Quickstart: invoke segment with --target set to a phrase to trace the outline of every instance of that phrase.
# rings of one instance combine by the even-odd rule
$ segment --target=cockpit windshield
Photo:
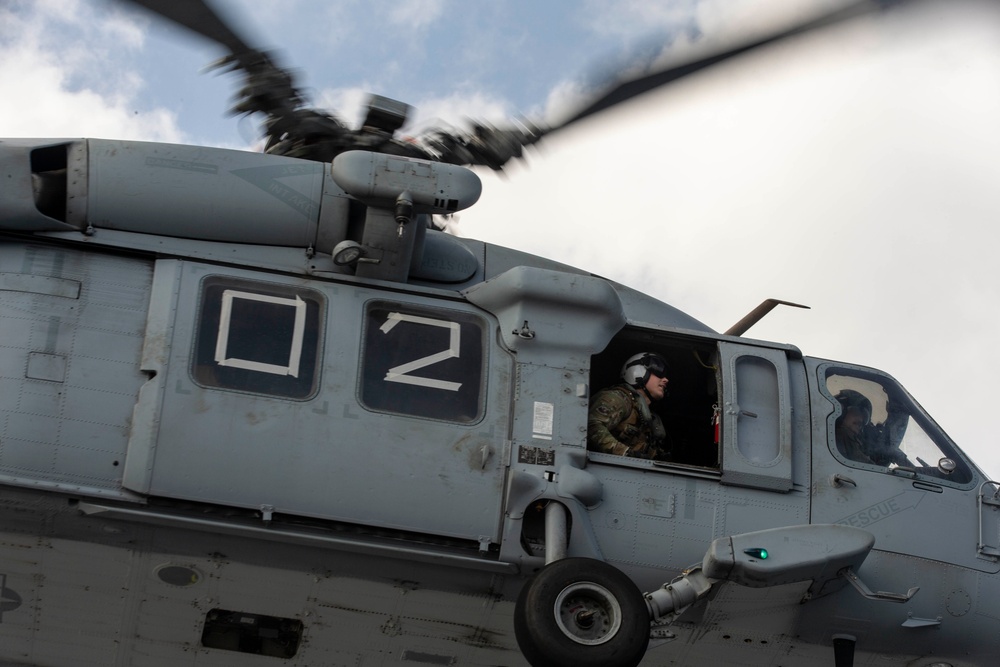
[[[832,366],[827,368],[825,388],[834,404],[834,410],[830,417],[831,448],[848,465],[877,466],[892,474],[907,474],[962,486],[972,481],[971,469],[957,448],[893,379],[873,371]]]

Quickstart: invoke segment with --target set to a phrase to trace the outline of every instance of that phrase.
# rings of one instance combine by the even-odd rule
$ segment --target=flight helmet
[[[870,422],[872,414],[872,405],[870,400],[863,394],[855,390],[847,389],[843,389],[834,397],[841,405],[843,410],[842,415],[846,413],[849,408],[854,408],[860,410],[864,415],[865,423]]]
[[[665,377],[667,372],[667,364],[663,357],[655,353],[643,352],[634,355],[628,358],[622,368],[621,375],[624,382],[637,389],[644,388],[651,374],[661,377]]]

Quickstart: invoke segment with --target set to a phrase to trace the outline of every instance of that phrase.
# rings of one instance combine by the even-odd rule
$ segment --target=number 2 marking
[[[399,323],[403,321],[450,329],[449,347],[444,350],[389,369],[384,379],[388,382],[394,382],[454,391],[459,391],[461,383],[447,381],[412,375],[409,373],[448,359],[459,357],[460,339],[460,323],[417,316],[395,312],[390,312],[387,317],[387,321],[379,328],[382,332],[387,334]]]

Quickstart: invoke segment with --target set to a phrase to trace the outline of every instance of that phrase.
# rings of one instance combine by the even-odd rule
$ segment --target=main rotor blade
[[[831,26],[849,19],[859,17],[881,9],[890,4],[900,4],[907,0],[860,0],[813,19],[772,35],[695,60],[663,69],[634,79],[620,80],[614,83],[602,94],[562,123],[548,128],[547,133],[551,133],[638,96],[759,48],[819,29]]]
[[[230,24],[221,17],[217,11],[212,9],[205,0],[129,0],[129,1],[222,45],[238,58],[243,54],[254,51],[242,38],[235,33]]]

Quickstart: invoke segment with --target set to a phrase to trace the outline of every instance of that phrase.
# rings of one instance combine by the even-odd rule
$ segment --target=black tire
[[[645,600],[635,584],[621,571],[604,562],[587,558],[567,558],[549,564],[524,586],[516,603],[514,619],[515,637],[525,658],[535,667],[633,667],[640,662],[647,648],[650,632],[650,616]]]

